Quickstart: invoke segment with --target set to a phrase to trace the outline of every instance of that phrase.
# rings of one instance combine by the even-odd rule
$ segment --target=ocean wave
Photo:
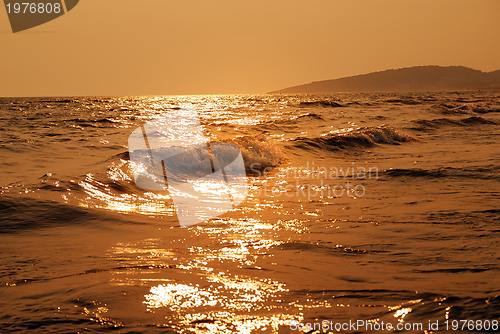
[[[469,109],[467,105],[465,105],[454,103],[441,103],[432,106],[431,109],[440,113],[448,115],[465,114],[472,114],[473,112]]]
[[[108,167],[106,171],[102,170],[95,174],[87,174],[84,179],[78,182],[79,190],[73,192],[72,200],[76,200],[79,206],[92,209],[104,209],[121,213],[138,213],[142,215],[149,215],[166,217],[175,215],[173,204],[168,191],[146,191],[136,186],[133,176],[134,164],[130,159],[130,152],[120,152],[102,162]],[[246,136],[227,141],[236,145],[240,148],[248,176],[252,176],[252,172],[270,167],[276,167],[287,160],[275,142],[264,137]],[[197,163],[194,159],[191,163]],[[46,186],[44,190],[49,190]]]
[[[434,105],[431,108],[443,114],[449,114],[453,115],[460,114],[483,114],[496,112],[500,112],[500,104],[474,103],[460,104],[462,103],[451,103],[442,103]]]
[[[339,107],[344,107],[343,105],[339,103],[334,101],[324,100],[320,100],[316,101],[303,101],[299,103],[299,107],[330,107],[334,108]]]
[[[414,168],[415,169],[410,169],[394,168],[396,169],[391,169],[383,171],[382,174],[394,177],[402,177],[406,176],[411,177],[430,177],[435,178],[446,177],[448,174],[444,170],[440,169],[429,170]]]
[[[296,130],[296,125],[289,121],[285,123],[286,122],[280,122],[283,124],[275,124],[279,122],[274,122],[270,121],[272,122],[265,122],[255,125],[252,130],[261,132],[262,133],[294,133]]]
[[[78,102],[78,100],[74,101],[75,100],[63,99],[61,100],[57,99],[54,99],[50,100],[40,100],[36,102],[41,103],[67,103]]]
[[[389,103],[395,103],[407,105],[414,105],[421,104],[424,102],[422,101],[417,99],[411,98],[390,98],[392,99],[388,99],[384,102]]]
[[[295,120],[308,120],[306,121],[313,120],[320,120],[324,121],[325,119],[320,115],[316,113],[306,113],[308,114],[301,115],[294,118],[292,119]]]
[[[476,103],[483,102],[482,100],[478,99],[473,99],[461,97],[455,99],[456,102],[465,103]]]
[[[119,159],[126,160],[130,160],[130,155],[129,151],[126,151],[122,152],[112,156],[106,160],[112,160]]]
[[[360,254],[358,255],[376,253],[377,251],[372,251],[365,249],[343,245],[337,244],[332,244],[320,243],[304,241],[290,241],[279,245],[275,247],[281,250],[304,251],[321,252],[330,254],[334,253],[338,253],[341,255],[347,254],[352,255]]]
[[[238,137],[234,139],[222,141],[220,142],[224,142],[236,144],[240,148],[245,166],[246,172],[250,174],[256,170],[262,170],[269,167],[277,167],[288,161],[278,143],[275,141],[263,136],[244,136],[242,137]],[[130,159],[130,155],[128,151],[114,155],[107,160],[113,160],[120,159],[127,162]]]
[[[72,122],[78,124],[82,126],[97,126],[100,124],[110,124],[119,123],[119,121],[113,119],[108,117],[109,118],[88,119],[90,118],[75,118],[65,119],[62,121],[67,122]]]
[[[500,179],[500,166],[496,165],[489,165],[487,166],[480,166],[463,168],[447,167],[432,169],[409,168],[411,169],[399,168],[389,169],[381,172],[380,176],[399,177],[416,177],[439,178],[451,177],[460,178],[471,178],[491,180]]]
[[[276,142],[267,138],[261,137],[246,136],[242,137],[238,137],[227,142],[233,143],[239,146],[242,153],[246,171],[251,175],[255,170],[262,170],[269,167],[276,167],[281,165],[287,161],[287,159],[282,151]]]
[[[306,149],[315,148],[323,150],[330,150],[334,151],[352,148],[366,148],[375,146],[377,144],[384,144],[399,145],[405,142],[413,142],[418,140],[390,126],[381,126],[379,127],[365,127],[346,133],[333,133],[313,138],[299,137],[293,140],[295,142],[294,146],[299,148]]]
[[[480,114],[487,113],[496,112],[500,112],[500,105],[479,105],[477,106],[473,106],[472,108],[473,112],[478,113],[482,113]]]
[[[97,219],[100,214],[86,209],[53,201],[28,198],[20,198],[16,196],[11,197],[4,194],[0,200],[0,221],[3,221],[0,225],[0,234],[22,232],[28,230],[38,229],[57,226],[68,226],[78,224],[91,224]]]
[[[414,122],[418,125],[412,128],[412,129],[421,131],[429,129],[435,129],[439,128],[443,126],[471,126],[487,124],[494,124],[492,125],[498,124],[497,122],[483,118],[479,116],[473,116],[457,120],[447,118],[443,118],[430,120],[418,120]]]
[[[317,113],[307,113],[301,115],[290,118],[267,121],[254,126],[254,129],[261,130],[259,129],[275,132],[296,132],[297,130],[298,123],[305,122],[309,124],[312,122],[319,121],[323,122],[326,121],[324,117]]]

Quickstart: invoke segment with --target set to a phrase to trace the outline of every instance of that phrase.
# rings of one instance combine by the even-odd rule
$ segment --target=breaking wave
[[[287,161],[287,159],[284,154],[275,141],[262,137],[245,136],[243,137],[239,137],[227,142],[233,143],[239,146],[241,150],[247,173],[250,174],[256,170],[262,170],[269,167],[276,167],[281,165]]]
[[[375,146],[377,144],[399,145],[405,142],[413,142],[418,140],[390,126],[381,126],[379,127],[365,127],[346,133],[332,133],[318,137],[313,138],[299,137],[293,140],[295,142],[294,146],[299,148],[306,149],[314,148],[324,150],[337,151],[352,148],[356,148],[361,149]]]

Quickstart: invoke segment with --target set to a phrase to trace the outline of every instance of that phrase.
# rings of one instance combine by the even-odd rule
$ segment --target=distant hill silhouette
[[[473,69],[461,66],[452,66],[448,67],[434,66],[415,66],[417,67],[404,68],[393,70],[388,70],[366,74],[330,80],[316,81],[311,83],[287,88],[271,92],[272,93],[322,93],[345,92],[378,92],[401,91],[421,91],[454,90],[500,89],[500,70],[488,73]]]

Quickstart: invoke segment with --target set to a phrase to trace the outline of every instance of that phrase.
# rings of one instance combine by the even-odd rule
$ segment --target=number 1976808
[[[445,322],[446,330],[462,330],[460,331],[467,330],[479,330],[490,331],[488,330],[498,331],[499,327],[499,320],[456,320],[450,321],[446,320]]]
[[[11,3],[7,3],[6,5],[9,15],[11,12],[16,14],[21,13],[41,14],[46,13],[48,14],[53,13],[60,13],[62,9],[60,3],[45,3],[47,4],[41,3],[13,3],[11,9]]]

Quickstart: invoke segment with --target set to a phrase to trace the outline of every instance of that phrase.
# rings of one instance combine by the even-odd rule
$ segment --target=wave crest
[[[306,101],[300,102],[299,106],[302,107],[330,107],[334,108],[339,107],[343,107],[343,105],[339,103],[334,101],[324,100],[319,100],[317,101]]]
[[[458,114],[484,114],[494,112],[500,112],[500,104],[472,103],[465,104],[455,103],[442,103],[432,106],[432,108],[443,114],[449,114],[453,115]]]
[[[301,115],[294,118],[292,119],[297,120],[304,120],[308,121],[313,120],[320,120],[325,121],[324,117],[316,113],[306,113],[308,114]]]
[[[245,136],[243,137],[239,137],[233,140],[227,142],[233,143],[239,146],[241,150],[247,173],[251,173],[257,170],[262,170],[269,167],[276,167],[286,162],[287,160],[285,156],[275,141],[268,138],[260,137]]]
[[[418,140],[390,126],[380,126],[378,127],[365,127],[346,133],[337,133],[325,135],[319,137],[311,138],[299,137],[293,140],[297,143],[293,146],[300,148],[308,149],[312,147],[324,150],[339,150],[353,148],[364,148],[371,147],[377,144],[384,144],[399,145],[404,142],[413,142]]]
[[[418,125],[412,128],[412,129],[421,131],[431,129],[436,129],[445,126],[474,126],[486,124],[498,124],[497,122],[483,118],[479,116],[471,116],[471,117],[455,120],[447,118],[443,118],[430,120],[418,120],[414,122]]]

